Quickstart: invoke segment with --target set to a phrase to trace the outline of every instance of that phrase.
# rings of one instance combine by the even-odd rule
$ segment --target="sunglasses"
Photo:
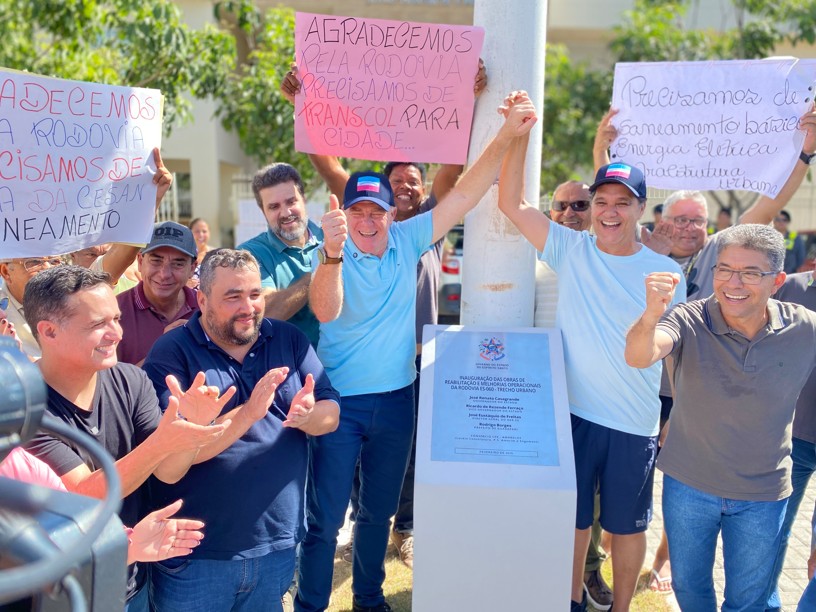
[[[0,301],[0,310],[1,310],[5,311],[8,307],[9,302],[9,298],[7,297],[3,297]]]
[[[569,207],[575,212],[584,212],[590,208],[590,201],[586,200],[566,201],[553,200],[551,203],[551,209],[556,212],[564,212]]]

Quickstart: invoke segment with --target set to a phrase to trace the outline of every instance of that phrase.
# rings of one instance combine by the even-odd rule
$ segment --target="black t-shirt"
[[[120,363],[112,368],[98,372],[91,412],[81,409],[48,386],[48,413],[72,427],[87,433],[105,448],[115,460],[123,458],[146,439],[157,428],[161,415],[153,385],[142,370],[133,365]],[[65,442],[48,433],[40,433],[28,443],[27,449],[50,466],[60,477],[84,463],[92,472],[100,468],[85,449],[80,449],[73,443]],[[132,527],[146,514],[146,486],[142,485],[124,499],[119,516],[125,525]],[[137,584],[129,584],[129,593],[144,584],[144,572],[138,572]]]

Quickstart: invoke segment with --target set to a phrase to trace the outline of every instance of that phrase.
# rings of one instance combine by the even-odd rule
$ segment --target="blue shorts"
[[[575,459],[577,492],[576,529],[587,529],[592,525],[595,493],[600,491],[600,522],[603,529],[613,534],[624,535],[645,532],[652,517],[653,483],[658,436],[639,436],[618,431],[571,415],[572,430]]]

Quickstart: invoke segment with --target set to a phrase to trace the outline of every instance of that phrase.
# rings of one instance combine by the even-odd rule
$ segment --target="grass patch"
[[[389,544],[386,562],[386,581],[384,585],[385,597],[395,612],[412,612],[411,600],[413,577],[412,571],[401,563],[393,547]],[[352,606],[351,577],[351,564],[343,561],[339,554],[335,557],[333,589],[329,612],[351,612]],[[663,595],[651,592],[648,588],[649,572],[646,568],[641,574],[638,584],[638,588],[630,612],[670,612],[672,609],[667,602],[667,598]],[[611,585],[611,562],[606,562],[602,570],[605,578]]]

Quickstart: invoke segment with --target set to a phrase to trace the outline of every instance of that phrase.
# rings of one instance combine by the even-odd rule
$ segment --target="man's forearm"
[[[593,158],[594,172],[597,172],[600,168],[609,164],[610,163],[609,150],[604,141],[599,141],[597,138],[593,146]]]
[[[656,327],[658,320],[651,317],[644,313],[629,330],[626,337],[625,351],[624,355],[627,364],[636,368],[646,368],[657,362],[660,358],[659,350],[656,341]]]
[[[115,285],[128,268],[136,258],[140,248],[125,244],[115,243],[111,247],[102,257],[102,269],[111,276],[111,284]]]
[[[318,266],[312,278],[309,290],[309,300],[310,306],[318,321],[325,323],[336,319],[341,312],[343,301],[342,272],[342,264],[326,264]]]
[[[264,292],[265,308],[264,315],[265,317],[284,321],[288,320],[304,307],[308,303],[309,291],[309,286],[311,278],[310,274],[306,273],[287,287],[282,289],[265,288]]]
[[[441,166],[437,172],[432,185],[432,192],[437,202],[441,201],[450,191],[456,184],[464,169],[464,165],[452,164],[446,164]]]
[[[464,217],[466,213],[473,209],[481,199],[498,176],[504,154],[514,139],[500,131],[483,152],[473,166],[469,168],[443,201],[432,211],[433,219],[433,235],[432,242],[436,242],[446,234],[454,224]]]
[[[123,498],[128,496],[145,482],[167,455],[160,452],[151,436],[125,456],[115,462],[118,476],[120,480]],[[79,482],[71,483],[64,482],[68,491],[103,500],[107,492],[107,488],[105,476],[102,470],[98,469]]]
[[[171,454],[165,458],[156,468],[153,473],[156,478],[168,484],[174,484],[184,477],[189,469],[194,463],[199,450],[195,450]]]
[[[777,213],[785,207],[799,188],[808,171],[809,166],[800,160],[797,160],[793,170],[785,183],[775,198],[762,195],[739,219],[739,223],[753,223],[766,225],[772,222]]]
[[[246,407],[250,401],[235,408],[225,415],[218,418],[216,422],[221,423],[229,419],[231,423],[224,432],[222,436],[215,441],[205,446],[201,447],[193,461],[193,464],[198,464],[213,458],[229,447],[237,440],[243,436],[252,426],[257,421],[251,417],[249,411]]]
[[[349,173],[343,167],[337,157],[324,155],[309,154],[309,158],[313,166],[329,188],[330,193],[334,194],[342,204],[343,195],[346,183],[349,177]]]

